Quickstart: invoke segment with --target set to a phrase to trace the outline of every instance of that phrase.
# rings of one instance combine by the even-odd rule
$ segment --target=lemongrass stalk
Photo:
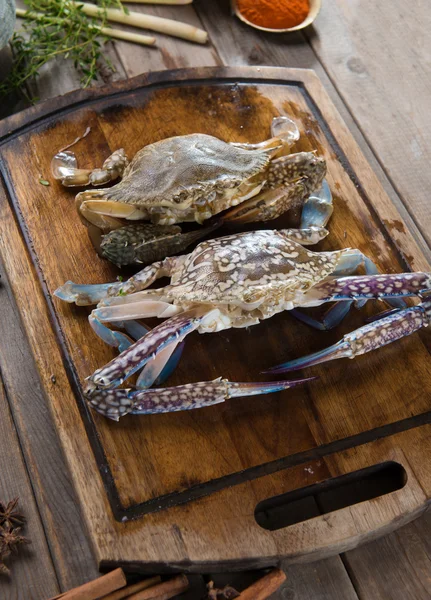
[[[153,30],[165,34],[199,43],[206,43],[208,38],[207,32],[185,23],[141,13],[135,12],[124,13],[122,10],[109,8],[104,11],[108,20],[125,24],[140,28]],[[98,17],[101,9],[96,5],[85,3],[80,3],[84,13],[93,17]]]
[[[108,27],[102,27],[98,29],[100,29],[101,33],[115,39],[122,40],[142,45],[154,45],[156,41],[155,37],[138,34]]]
[[[131,42],[143,45],[154,45],[156,41],[155,37],[128,32],[113,28],[109,27],[97,27],[100,31],[101,34],[117,39]],[[30,18],[34,16],[43,16],[43,13],[36,13],[18,8],[16,8],[16,16],[22,18]]]

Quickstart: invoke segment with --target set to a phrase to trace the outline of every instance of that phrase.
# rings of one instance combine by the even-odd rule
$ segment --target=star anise
[[[207,585],[207,592],[208,590],[207,600],[232,600],[239,597],[240,593],[232,587],[227,584],[223,589],[219,589],[214,587],[214,582],[210,581]]]
[[[20,535],[21,528],[11,528],[3,526],[4,527],[0,527],[0,555],[2,558],[7,556],[11,553],[17,554],[18,550],[18,546],[22,544],[31,544],[30,540]]]
[[[10,571],[6,565],[0,560],[0,575],[9,575],[10,573]]]
[[[18,526],[23,525],[25,521],[25,517],[15,510],[17,507],[19,498],[17,497],[12,500],[6,504],[0,501],[0,525],[6,525],[7,527]]]

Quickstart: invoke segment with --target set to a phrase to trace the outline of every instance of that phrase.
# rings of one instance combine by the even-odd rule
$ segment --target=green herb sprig
[[[10,73],[0,85],[0,97],[19,90],[29,101],[33,101],[26,88],[27,83],[38,76],[42,67],[54,58],[61,57],[73,61],[74,67],[81,73],[81,86],[86,87],[97,78],[102,69],[107,67],[114,69],[108,58],[101,51],[103,43],[110,39],[106,34],[102,34],[101,29],[107,25],[106,9],[112,7],[124,9],[120,0],[97,0],[100,8],[98,20],[84,14],[79,3],[72,0],[24,0],[32,17],[24,20],[20,31],[15,32],[10,42],[13,55],[13,64]]]

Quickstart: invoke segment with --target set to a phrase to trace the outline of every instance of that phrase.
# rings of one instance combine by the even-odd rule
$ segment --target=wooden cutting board
[[[284,113],[296,121],[302,134],[295,150],[315,150],[328,162],[328,182],[334,194],[335,210],[328,237],[319,248],[355,247],[372,257],[382,272],[431,269],[312,71],[243,67],[239,68],[210,68],[154,73],[105,88],[72,93],[14,115],[0,124],[0,212],[2,227],[0,250],[23,322],[70,469],[97,560],[105,569],[116,563],[140,571],[211,570],[271,565],[282,559],[307,560],[343,550],[399,526],[424,511],[431,496],[430,436],[431,398],[430,336],[427,330],[353,361],[341,360],[306,371],[320,379],[300,388],[268,396],[236,399],[209,408],[182,413],[124,418],[114,423],[89,410],[82,397],[81,381],[116,354],[94,335],[87,322],[88,310],[61,303],[51,292],[67,280],[96,283],[116,280],[119,270],[96,256],[74,207],[74,189],[64,189],[51,178],[49,167],[52,155],[90,127],[91,133],[74,148],[82,167],[99,166],[113,150],[123,146],[130,157],[144,145],[170,136],[202,131],[228,141],[256,142],[267,138],[272,117]],[[180,364],[167,385],[212,379],[220,375],[234,381],[262,380],[261,369],[330,345],[382,307],[370,302],[363,311],[354,310],[334,332],[315,332],[284,313],[248,330],[228,330],[215,335],[190,335]],[[288,215],[267,227],[292,225],[298,215]],[[368,501],[363,492],[370,477],[377,497]],[[40,177],[50,182],[49,187],[39,183]],[[351,482],[348,490],[338,485]]]

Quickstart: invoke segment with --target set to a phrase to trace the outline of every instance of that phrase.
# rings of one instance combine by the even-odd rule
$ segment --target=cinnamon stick
[[[275,569],[242,592],[239,597],[239,600],[265,600],[271,596],[283,583],[286,579],[285,573],[279,569]]]
[[[180,594],[188,589],[189,585],[188,579],[185,575],[181,575],[174,578],[137,593],[127,598],[127,600],[168,600],[179,594]]]
[[[110,593],[126,586],[126,578],[122,569],[118,568],[103,576],[71,590],[67,592],[62,596],[62,600],[96,600]]]
[[[126,587],[112,593],[106,596],[104,596],[102,600],[121,600],[128,597],[133,594],[156,585],[161,582],[161,576],[156,576],[144,580],[135,584]]]

